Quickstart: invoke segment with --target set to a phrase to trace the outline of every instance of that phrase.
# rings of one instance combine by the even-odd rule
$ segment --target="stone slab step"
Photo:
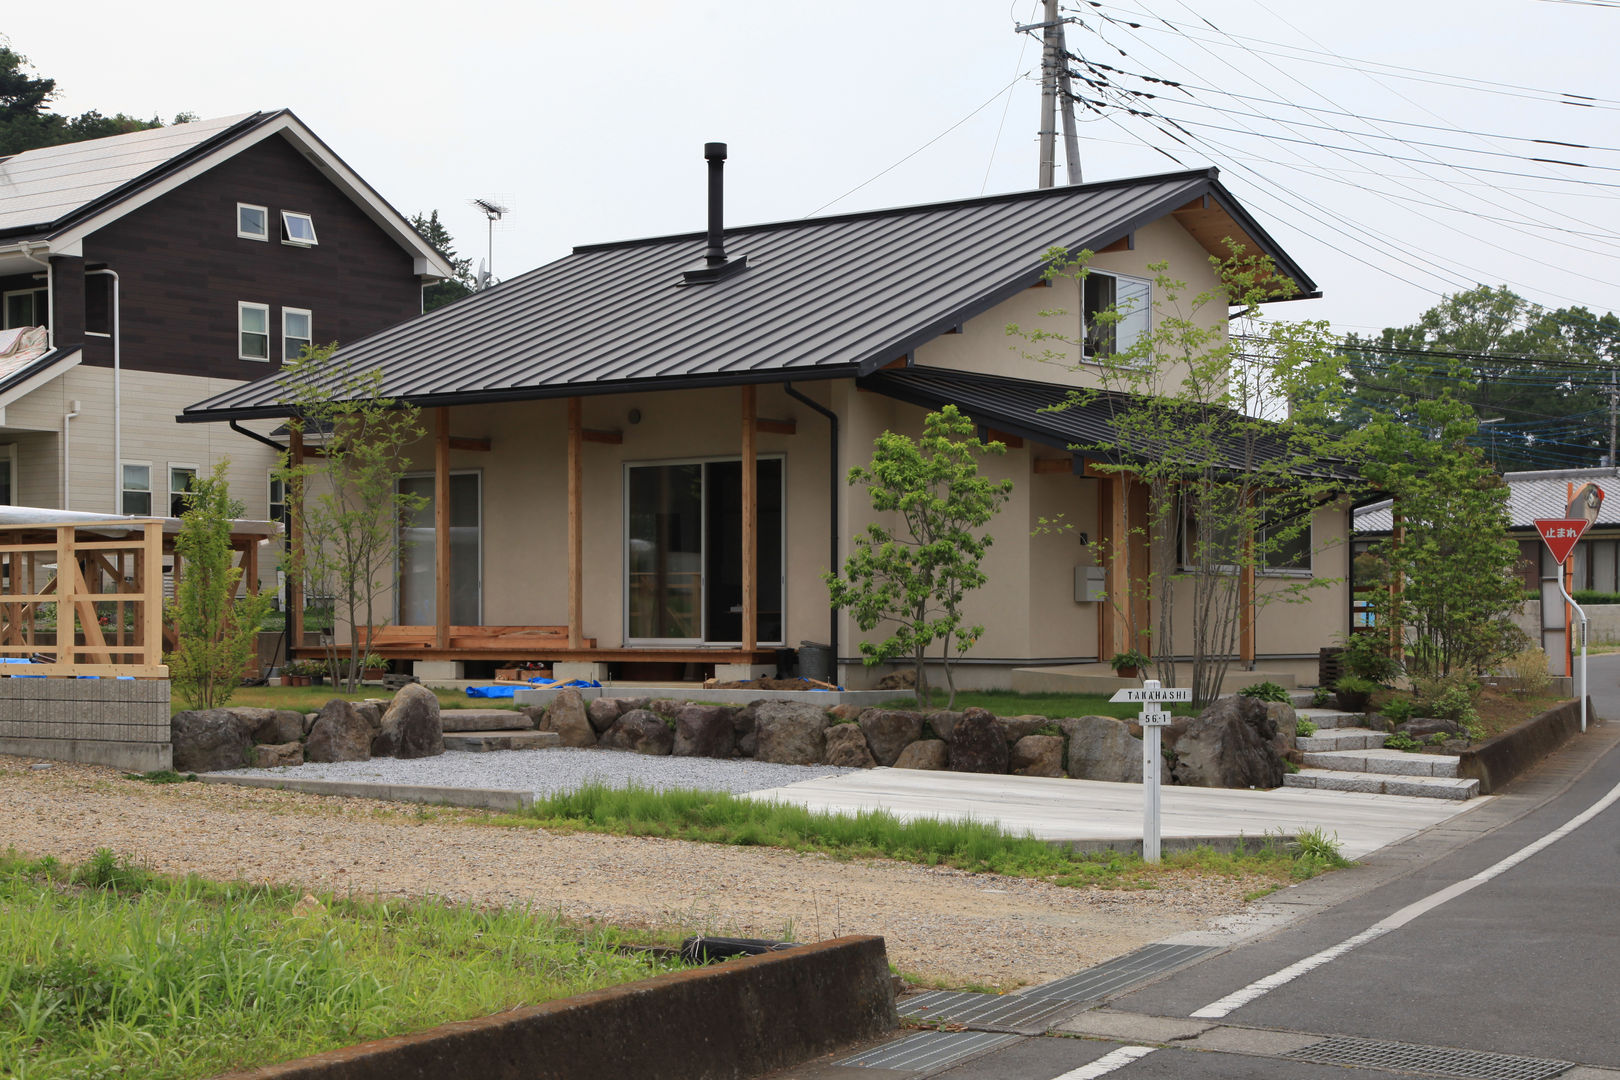
[[[1326,729],[1364,726],[1366,718],[1365,714],[1340,711],[1335,709],[1303,707],[1295,709],[1297,718],[1308,719],[1315,723],[1319,729]]]
[[[533,730],[533,720],[526,714],[514,709],[443,709],[440,714],[442,730],[446,732],[483,732],[513,730]]]
[[[1474,779],[1392,775],[1306,768],[1285,777],[1284,786],[1291,787],[1458,800],[1467,800],[1478,794],[1478,781]]]
[[[1341,750],[1304,753],[1304,765],[1309,768],[1362,773],[1373,773],[1396,776],[1457,777],[1459,760],[1456,756],[1405,752],[1400,750],[1377,748],[1361,750]]]
[[[1337,728],[1320,728],[1315,736],[1301,736],[1296,738],[1296,748],[1308,752],[1318,752],[1383,748],[1386,733],[1358,727],[1341,727]]]
[[[444,746],[447,751],[478,752],[553,748],[561,746],[561,736],[555,732],[501,730],[448,733],[444,734]]]

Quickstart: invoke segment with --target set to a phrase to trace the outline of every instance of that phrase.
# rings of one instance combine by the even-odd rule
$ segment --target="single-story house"
[[[427,428],[407,480],[431,505],[410,523],[395,596],[394,655],[440,677],[492,659],[551,661],[561,673],[634,678],[771,670],[779,649],[810,641],[832,646],[839,682],[867,686],[886,669],[862,669],[853,619],[830,609],[822,572],[840,566],[872,515],[866,491],[845,482],[885,429],[918,434],[926,411],[954,403],[1010,451],[982,463],[988,476],[1014,479],[1013,495],[992,523],[987,586],[969,598],[969,617],[987,628],[961,669],[958,684],[1011,686],[1016,672],[1103,663],[1152,630],[1150,604],[1112,605],[1085,583],[1101,538],[1122,555],[1101,568],[1109,596],[1146,577],[1145,489],[1128,477],[1095,473],[1072,447],[1108,424],[1106,410],[1043,411],[1073,387],[1097,385],[1096,367],[1076,347],[1058,364],[1035,359],[1007,325],[1059,327],[1078,340],[1091,314],[1118,298],[1137,297],[1139,315],[1113,329],[1121,348],[1151,317],[1152,264],[1163,261],[1195,290],[1216,285],[1210,255],[1226,255],[1226,238],[1267,256],[1309,296],[1316,286],[1222,185],[1211,169],[729,229],[721,226],[718,145],[710,145],[710,231],[590,246],[430,314],[345,344],[338,354],[350,372],[382,371],[383,393],[424,408]],[[1348,629],[1348,509],[1333,505],[1316,511],[1309,553],[1275,572],[1331,579],[1310,604],[1266,607],[1245,633],[1243,662],[1266,671],[1314,673],[1318,649]],[[246,421],[287,415],[272,379],[224,390],[184,410],[183,423]],[[1051,245],[1097,252],[1086,288],[1048,284],[1043,275]],[[1042,532],[1040,522],[1062,516],[1071,531]],[[1202,317],[1224,328],[1224,309]]]

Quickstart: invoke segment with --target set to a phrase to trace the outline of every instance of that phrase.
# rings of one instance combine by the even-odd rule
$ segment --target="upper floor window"
[[[311,215],[307,213],[283,210],[281,216],[283,227],[283,242],[300,246],[315,246],[318,242]]]
[[[194,465],[170,463],[169,470],[169,516],[179,518],[188,510],[186,495],[194,489],[199,469]]]
[[[4,292],[4,324],[3,329],[48,325],[49,292],[47,288],[41,288]]]
[[[149,463],[138,463],[124,462],[122,466],[121,513],[141,517],[150,516],[152,510],[151,467]]]
[[[237,203],[237,237],[268,241],[268,208],[256,205]]]
[[[1105,357],[1129,352],[1150,329],[1152,314],[1152,285],[1148,280],[1109,274],[1093,271],[1086,276],[1084,286],[1083,332],[1086,358]],[[1117,312],[1119,318],[1102,321],[1096,319],[1097,314],[1110,310]]]
[[[238,302],[239,326],[239,358],[250,360],[269,360],[269,305],[247,302]]]
[[[283,308],[283,346],[284,360],[290,361],[299,359],[303,354],[303,350],[312,345],[312,313],[307,309]]]

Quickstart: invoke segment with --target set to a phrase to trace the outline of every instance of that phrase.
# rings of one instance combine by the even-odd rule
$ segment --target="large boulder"
[[[852,768],[873,768],[876,762],[860,725],[853,723],[841,723],[828,726],[825,735],[825,760],[828,765]]]
[[[1018,775],[1048,777],[1061,777],[1063,773],[1064,739],[1060,736],[1030,734],[1021,738],[1009,750],[1009,766],[1012,773]]]
[[[1046,716],[1026,715],[997,718],[1002,726],[1009,745],[1015,744],[1025,737],[1036,734],[1039,729],[1052,725],[1053,721]]]
[[[1009,752],[1003,728],[995,717],[985,709],[972,708],[965,710],[960,721],[955,724],[948,740],[949,754],[948,766],[951,771],[985,773],[1007,773],[1009,759]]]
[[[175,713],[171,719],[172,759],[174,770],[184,773],[208,772],[238,768],[248,764],[253,726],[228,709],[188,710]]]
[[[1298,764],[1302,759],[1296,748],[1297,714],[1292,704],[1276,702],[1266,702],[1266,712],[1278,731],[1271,741],[1280,757]]]
[[[675,717],[674,739],[672,753],[677,756],[695,756],[719,758],[729,758],[733,756],[735,737],[732,709],[721,706],[689,704],[678,711]]]
[[[754,755],[756,760],[785,764],[811,765],[821,763],[825,752],[825,732],[829,722],[826,712],[819,706],[805,702],[761,701],[754,708],[756,745]]]
[[[586,707],[587,717],[592,728],[598,733],[605,732],[622,714],[640,706],[629,702],[629,699],[607,698],[597,698],[589,702]]]
[[[1283,757],[1276,748],[1277,726],[1262,701],[1240,695],[1219,699],[1196,718],[1174,721],[1165,734],[1165,744],[1175,761],[1170,771],[1173,782],[1191,786],[1241,788],[1273,788],[1282,785],[1286,770]]]
[[[231,707],[229,711],[250,726],[252,740],[257,744],[281,744],[300,740],[304,734],[303,715],[295,711],[247,707]]]
[[[915,741],[904,749],[894,763],[895,768],[927,770],[946,770],[948,763],[948,747],[945,741],[937,739]]]
[[[380,718],[374,720],[375,710],[363,710],[342,699],[331,699],[320,711],[310,731],[305,750],[305,761],[312,762],[360,761],[370,760],[372,743],[380,728]]]
[[[563,688],[557,692],[539,725],[540,730],[556,732],[560,736],[562,746],[587,747],[596,745],[598,740],[596,731],[587,715],[584,700],[576,688]]]
[[[1108,716],[1092,715],[1076,718],[1067,718],[1056,721],[1068,740],[1067,772],[1071,778],[1115,782],[1141,782],[1143,774],[1142,745],[1140,739],[1132,736],[1127,723]]]
[[[250,752],[251,765],[260,768],[276,768],[302,765],[304,761],[303,744],[296,740],[281,744],[262,744],[251,747]]]
[[[624,714],[602,735],[599,745],[611,749],[627,750],[651,756],[669,755],[673,749],[674,733],[663,719],[650,711],[643,709],[634,709]]]
[[[1452,721],[1440,718],[1414,718],[1396,726],[1396,731],[1418,740],[1426,740],[1434,734],[1442,734],[1448,737],[1462,736],[1461,726]]]
[[[927,713],[924,718],[935,734],[941,740],[949,740],[957,723],[961,720],[964,714],[957,711],[939,710]]]
[[[405,758],[421,758],[444,753],[443,730],[438,699],[432,691],[418,683],[402,686],[381,718],[379,731],[371,745],[372,755]]]
[[[869,708],[859,713],[859,724],[876,765],[892,766],[906,746],[920,739],[923,727],[923,716],[915,712]]]

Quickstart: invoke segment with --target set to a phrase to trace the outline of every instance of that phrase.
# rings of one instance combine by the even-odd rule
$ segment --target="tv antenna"
[[[470,203],[485,215],[488,221],[487,256],[487,273],[481,265],[478,283],[480,291],[487,287],[493,276],[493,228],[495,223],[500,220],[509,212],[509,208],[491,199],[476,198]]]

